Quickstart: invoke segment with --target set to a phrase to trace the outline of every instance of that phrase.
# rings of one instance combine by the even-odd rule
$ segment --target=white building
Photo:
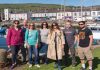
[[[9,9],[4,9],[4,16],[5,20],[9,20]]]
[[[73,12],[52,12],[54,13],[50,12],[52,13],[34,13],[33,12],[32,17],[46,17],[58,19],[62,19],[66,16],[70,16],[71,18],[72,14],[71,13]]]
[[[31,17],[30,16],[28,13],[16,13],[14,14],[10,14],[10,20],[23,20],[23,19],[27,20]]]
[[[33,12],[32,17],[45,17],[45,13],[34,13]]]
[[[91,16],[94,17],[100,16],[100,11],[91,11]]]
[[[81,11],[73,12],[75,11],[71,12],[70,11],[68,12],[49,12],[43,13],[45,12],[41,13],[31,13],[33,14],[25,13],[17,13],[11,14],[9,13],[9,9],[4,9],[5,19],[6,20],[10,20],[8,19],[13,20],[17,20],[26,19],[27,20],[31,18],[29,17],[47,17],[51,19],[52,20],[53,19],[54,20],[58,19],[57,20],[61,19],[65,19],[67,17],[71,17],[71,19],[75,21],[88,20],[93,20],[93,18],[98,17],[100,16],[100,11],[83,11],[82,15],[82,19],[81,16]]]

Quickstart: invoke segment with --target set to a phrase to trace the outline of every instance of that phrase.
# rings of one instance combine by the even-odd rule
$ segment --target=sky
[[[80,6],[81,5],[86,6],[99,5],[100,5],[100,0],[64,0],[66,1],[62,0],[0,0],[0,4],[6,4],[4,3],[9,4],[10,4],[14,3],[12,4],[17,3],[37,3],[50,4],[64,4],[65,2],[65,5],[70,6],[68,5]],[[82,1],[82,2],[81,3],[81,1]]]

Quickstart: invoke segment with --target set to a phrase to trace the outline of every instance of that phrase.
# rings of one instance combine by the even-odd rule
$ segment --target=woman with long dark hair
[[[43,22],[41,25],[41,29],[39,30],[40,34],[40,42],[41,46],[40,44],[39,52],[42,56],[42,60],[46,65],[47,63],[47,48],[48,50],[47,40],[48,32],[49,34],[48,23],[47,22]]]
[[[55,60],[55,66],[53,67],[58,67],[58,70],[61,70],[61,62],[63,54],[63,50],[65,42],[63,33],[60,29],[58,23],[54,22],[55,23],[52,23],[49,35],[48,36],[47,42],[48,44],[48,51],[47,56],[50,60],[51,59]]]

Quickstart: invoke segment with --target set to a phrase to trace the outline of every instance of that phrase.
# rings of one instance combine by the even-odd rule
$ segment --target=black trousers
[[[17,56],[20,49],[21,49],[22,57],[23,57],[23,61],[26,61],[26,48],[23,47],[25,46],[18,45],[14,45],[12,46],[11,47],[12,58],[12,62],[13,64],[17,62]]]
[[[19,45],[15,45],[11,46],[12,59],[12,64],[18,63],[17,62],[17,58],[18,52],[20,48]]]

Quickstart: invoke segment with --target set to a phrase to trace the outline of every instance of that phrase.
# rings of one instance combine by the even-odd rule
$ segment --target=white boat
[[[87,27],[92,30],[93,36],[94,41],[98,44],[100,44],[100,25],[91,25]]]

